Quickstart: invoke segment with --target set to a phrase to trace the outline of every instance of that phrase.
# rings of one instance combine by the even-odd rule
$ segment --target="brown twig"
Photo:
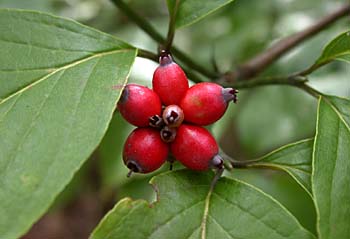
[[[172,45],[173,39],[174,39],[175,31],[175,26],[177,14],[180,3],[180,1],[178,0],[176,0],[174,6],[172,13],[170,10],[169,13],[170,18],[169,21],[168,32],[166,41],[164,45],[164,50],[167,52],[169,52]]]
[[[255,76],[261,72],[268,67],[268,66],[297,45],[315,35],[326,28],[331,24],[343,17],[350,14],[350,4],[346,4],[338,9],[332,13],[319,20],[319,21],[302,31],[292,35],[279,41],[265,51],[237,67],[237,70],[225,75],[230,77],[225,79],[232,82],[236,80],[249,79]]]
[[[152,60],[156,62],[158,62],[158,57],[159,59],[158,55],[152,52],[142,49],[138,49],[138,53],[137,56],[144,58],[146,58]]]
[[[238,81],[233,83],[222,81],[218,81],[222,86],[231,87],[238,89],[251,88],[259,86],[270,85],[287,85],[296,87],[303,90],[313,96],[317,98],[322,94],[306,84],[308,79],[301,73],[289,76],[265,77],[255,78],[248,81]],[[143,49],[138,49],[138,56],[156,61],[158,60],[158,55]],[[190,70],[184,67],[185,74],[193,81],[197,83],[204,81]]]
[[[156,54],[152,52],[142,49],[138,49],[138,53],[137,56],[140,57],[152,60],[153,61],[158,62],[159,58],[160,57]],[[194,82],[198,83],[203,81],[200,77],[188,68],[187,67],[183,67],[183,69],[186,74],[186,76]]]
[[[223,85],[238,88],[249,88],[257,86],[274,84],[295,86],[303,90],[316,97],[321,94],[305,84],[306,80],[305,76],[315,70],[312,67],[299,73],[283,77],[263,77],[256,78],[254,77],[283,55],[294,47],[318,33],[339,19],[350,14],[350,4],[346,4],[337,10],[321,19],[313,25],[302,31],[279,41],[270,48],[245,63],[241,64],[235,71],[227,72],[220,77],[218,73],[210,70],[196,63],[196,61],[186,54],[175,47],[171,47],[172,54],[178,58],[184,65],[187,70],[186,73],[196,82],[202,82],[201,78],[197,76],[194,72],[195,71],[212,80],[222,78],[217,82]],[[166,41],[164,37],[154,29],[152,25],[138,14],[121,0],[110,0],[118,7],[143,30],[156,41],[161,44]],[[157,54],[143,50],[139,50],[139,56],[158,61]],[[241,81],[244,79],[251,79],[248,81]]]
[[[148,21],[138,14],[127,4],[121,0],[111,0],[128,18],[134,22],[154,40],[160,44],[164,44],[165,39]],[[206,67],[199,64],[194,60],[189,57],[188,55],[172,45],[170,52],[189,68],[196,71],[201,74],[211,79],[214,79],[218,77],[217,73],[211,71]]]
[[[224,160],[224,165],[226,165],[225,161],[226,162],[229,162],[230,166],[226,166],[225,168],[231,170],[235,168],[247,168],[252,164],[258,161],[259,160],[253,159],[255,160],[237,160],[226,154],[224,151],[220,150],[220,155]]]
[[[218,81],[219,84],[226,87],[232,87],[238,89],[251,88],[259,86],[270,85],[285,85],[296,86],[298,87],[308,81],[307,80],[307,79],[308,78],[296,75],[294,76],[285,76],[265,77],[260,77],[252,79],[248,81],[238,81],[234,82]]]

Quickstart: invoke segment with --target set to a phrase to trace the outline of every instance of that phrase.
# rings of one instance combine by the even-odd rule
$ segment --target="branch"
[[[261,159],[245,160],[237,160],[226,154],[224,151],[220,150],[220,156],[223,158],[224,162],[229,162],[229,164],[223,164],[226,166],[225,168],[231,171],[232,169],[237,168],[241,168],[241,169],[245,168],[249,168],[250,166],[250,165],[254,164],[254,163],[259,161]]]
[[[144,58],[149,59],[158,63],[159,61],[159,56],[156,54],[152,52],[142,49],[138,48],[138,52],[137,56],[140,57]],[[196,74],[191,70],[190,69],[192,68],[183,67],[182,68],[186,74],[186,76],[194,82],[196,83],[203,82],[203,80]]]
[[[156,41],[162,44],[165,40],[163,36],[155,30],[151,24],[145,19],[132,10],[130,7],[121,0],[111,0],[124,14],[128,16],[128,18],[135,22],[139,27],[143,30],[152,38]]]
[[[306,77],[302,75],[291,75],[289,76],[266,77],[261,77],[252,79],[247,81],[237,81],[232,83],[224,82],[223,81],[219,82],[218,83],[225,87],[231,87],[236,89],[253,88],[258,86],[275,85],[284,85],[296,87],[304,91],[317,99],[323,94],[310,86],[307,83],[308,81]]]
[[[216,82],[223,86],[230,87],[237,89],[251,88],[259,86],[270,85],[287,85],[296,87],[301,89],[313,96],[317,98],[323,94],[306,84],[308,79],[302,73],[293,75],[288,76],[270,77],[265,77],[255,78],[248,81],[239,81],[232,83],[227,82],[223,81]],[[138,56],[145,58],[150,59],[157,62],[158,60],[158,55],[143,49],[138,49]],[[188,77],[193,81],[197,83],[204,81],[193,72],[187,68],[183,68]]]
[[[350,13],[350,4],[347,4],[322,19],[313,25],[302,31],[279,41],[270,48],[255,57],[249,61],[239,66],[236,71],[224,73],[217,82],[225,86],[230,86],[238,89],[255,87],[265,85],[288,85],[300,88],[315,97],[317,97],[322,94],[306,84],[306,80],[305,75],[313,70],[312,68],[290,76],[254,78],[254,76],[258,74],[284,54],[300,43],[313,36],[327,27],[334,22]],[[213,80],[219,78],[219,74],[200,65],[186,54],[175,47],[171,47],[171,53],[187,66],[185,71],[193,81],[200,82],[203,80],[195,74],[193,70]],[[135,12],[126,4],[121,0],[110,0],[120,9],[133,21],[151,37],[157,42],[161,44],[166,41],[164,37],[154,29],[152,25],[146,20]],[[141,49],[138,56],[147,58],[158,62],[158,55]],[[174,37],[168,32],[168,39]],[[241,81],[238,79],[252,79],[248,81]],[[169,31],[174,31],[170,29]]]
[[[164,37],[157,31],[155,29],[148,21],[139,15],[137,13],[121,0],[111,0],[124,14],[128,16],[128,18],[134,22],[143,30],[154,40],[160,44],[162,44],[166,41]],[[198,64],[186,54],[177,48],[175,47],[171,47],[171,53],[190,68],[207,77],[211,79],[219,78],[218,74],[209,70],[205,67]]]
[[[306,77],[301,76],[297,75],[293,76],[287,76],[267,77],[261,77],[252,79],[248,81],[236,81],[232,83],[225,81],[218,81],[219,84],[226,87],[230,87],[238,89],[251,88],[259,86],[270,85],[287,85],[299,87],[307,82],[307,81]]]
[[[157,54],[155,54],[152,52],[142,49],[138,48],[138,52],[137,56],[144,58],[146,58],[156,62],[158,62],[159,58]]]
[[[325,95],[323,94],[310,86],[304,83],[305,84],[298,85],[297,87],[303,90],[308,93],[312,96],[316,98],[317,99],[321,96]]]
[[[171,51],[173,54],[175,56],[181,61],[187,65],[190,68],[205,76],[210,79],[215,79],[219,78],[220,75],[218,73],[208,70],[207,67],[202,66],[196,63],[196,61],[191,58],[186,54],[182,52],[182,51],[175,47],[171,47]]]
[[[343,17],[350,14],[350,4],[346,4],[340,8],[317,22],[313,25],[300,32],[297,33],[281,40],[276,43],[271,47],[265,51],[239,66],[238,66],[236,71],[230,73],[230,78],[227,78],[228,81],[234,82],[235,80],[246,79],[250,79],[258,74],[279,58],[290,50],[295,47],[300,43],[306,40],[315,35],[326,28],[331,24]]]
[[[169,10],[170,19],[169,22],[167,38],[165,44],[164,43],[164,48],[166,52],[169,52],[170,48],[171,48],[175,33],[175,25],[178,9],[180,4],[180,0],[176,0],[175,3],[174,8],[172,14]]]

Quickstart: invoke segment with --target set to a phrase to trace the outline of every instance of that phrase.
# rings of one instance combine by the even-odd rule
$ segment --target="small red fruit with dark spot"
[[[151,128],[137,128],[129,135],[124,145],[123,154],[123,160],[125,165],[130,169],[130,174],[131,172],[142,173],[148,173],[154,171],[160,167],[166,161],[169,151],[169,145],[162,141],[158,130]]]
[[[219,149],[215,139],[206,129],[200,126],[196,126],[192,125],[183,124],[178,128],[176,137],[173,143],[171,143],[171,151],[175,158],[188,168],[192,170],[203,171],[207,170],[210,168],[223,168],[223,160],[218,154]]]
[[[180,104],[185,116],[185,121],[199,125],[208,125],[213,123],[222,117],[226,111],[229,101],[237,102],[237,95],[238,91],[234,89],[230,88],[224,88],[220,85],[213,83],[205,82],[193,85],[187,92]]]
[[[125,86],[125,87],[121,97],[117,105],[118,109],[124,118],[130,123],[136,126],[141,127],[145,127],[149,126],[149,118],[156,115],[161,115],[162,105],[159,96],[152,90],[144,86],[136,84],[129,84]]]
[[[171,105],[173,104],[178,105],[186,93],[189,87],[188,80],[184,72],[181,67],[174,62],[173,61],[170,55],[166,53],[162,53],[160,57],[160,65],[155,71],[153,75],[152,83],[153,89],[159,96],[161,100],[164,105]]]

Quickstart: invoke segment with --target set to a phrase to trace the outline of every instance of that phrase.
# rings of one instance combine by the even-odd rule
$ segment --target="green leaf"
[[[348,62],[350,63],[350,31],[342,33],[338,36],[327,45],[323,51],[322,55],[320,57],[316,62],[315,65],[323,65],[331,61],[335,60],[339,60],[343,61]]]
[[[250,166],[255,167],[262,167],[275,168],[283,170],[289,174],[311,195],[311,183],[312,159],[313,139],[307,139],[298,142],[286,145],[266,155],[252,163]]]
[[[319,103],[317,129],[314,145],[313,160],[312,186],[318,219],[317,226],[319,237],[323,239],[344,238],[350,238],[350,206],[348,202],[350,201],[350,106],[350,101],[348,100],[335,97],[321,97]]]
[[[126,176],[129,170],[124,164],[122,158],[122,154],[124,143],[128,135],[132,130],[133,126],[126,122],[119,113],[115,113],[110,123],[109,127],[100,144],[96,151],[99,156],[99,162],[101,179],[103,186],[112,188],[123,185],[125,183],[131,181]]]
[[[211,13],[228,4],[234,1],[232,0],[213,0],[209,1],[195,0],[167,0],[168,9],[170,14],[172,15],[177,1],[179,2],[178,10],[176,16],[175,26],[178,28],[190,25],[198,21]]]
[[[0,234],[2,238],[11,239],[21,235],[46,211],[56,196],[71,179],[74,174],[97,146],[101,140],[107,128],[123,85],[125,84],[136,54],[135,49],[111,36],[69,20],[42,13],[27,11],[2,9],[0,13],[1,30],[0,41],[0,101],[0,219]]]
[[[252,238],[269,239],[289,237],[298,239],[309,238],[315,238],[312,234],[305,230],[299,223],[284,207],[271,197],[250,185],[239,181],[226,178],[221,178],[212,191],[211,184],[213,173],[192,172],[184,170],[162,174],[152,179],[151,182],[157,193],[157,202],[150,204],[143,200],[133,201],[129,198],[120,201],[115,207],[101,222],[92,234],[91,239],[126,238],[219,238]]]

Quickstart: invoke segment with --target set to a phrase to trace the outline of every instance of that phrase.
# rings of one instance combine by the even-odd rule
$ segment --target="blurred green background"
[[[221,72],[229,70],[267,48],[277,40],[303,29],[348,1],[344,0],[237,0],[191,26],[177,30],[174,43],[198,62],[212,69],[212,59],[215,59]],[[127,197],[155,200],[155,195],[148,181],[154,175],[158,174],[161,170],[151,175],[134,175],[130,178],[126,178],[127,170],[122,162],[121,152],[125,139],[133,127],[128,125],[116,111],[108,131],[100,145],[60,196],[47,214],[22,238],[58,238],[73,239],[86,238],[101,218],[120,198]],[[278,147],[301,139],[313,137],[315,125],[317,101],[298,89],[286,86],[266,86],[240,91],[238,104],[230,106],[225,116],[211,128],[222,149],[235,159],[246,160],[260,156]],[[156,52],[157,44],[133,23],[108,0],[0,0],[0,7],[32,9],[74,19],[82,23],[114,35],[123,40],[136,46]],[[307,229],[314,232],[315,212],[309,195],[284,172],[261,170],[234,170],[226,175],[244,180],[271,194],[293,213]],[[286,74],[305,69],[319,56],[325,44],[342,32],[349,29],[350,18],[344,18],[319,34],[291,51],[262,73],[268,76]],[[350,98],[350,66],[344,63],[336,62],[326,66],[311,75],[310,84],[324,93]],[[140,14],[151,22],[164,36],[167,32],[168,18],[165,0],[126,1]],[[129,81],[150,86],[153,72],[157,64],[149,60],[137,58]],[[168,170],[168,164],[161,169]]]

